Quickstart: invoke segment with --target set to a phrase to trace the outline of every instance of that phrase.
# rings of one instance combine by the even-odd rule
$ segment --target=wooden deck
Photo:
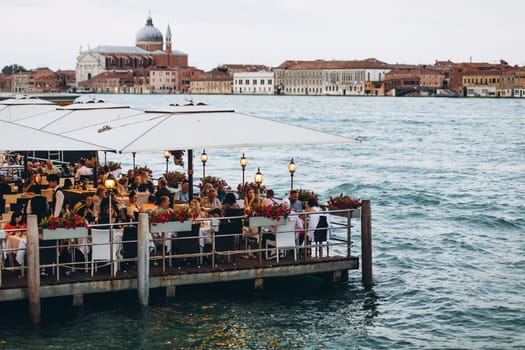
[[[237,256],[229,262],[221,262],[214,268],[208,263],[199,264],[195,262],[189,263],[185,260],[174,260],[171,267],[166,262],[166,268],[163,273],[161,263],[157,266],[150,264],[149,278],[150,288],[172,287],[185,285],[226,282],[245,280],[259,280],[268,278],[299,275],[322,274],[333,274],[328,277],[337,280],[345,280],[347,276],[347,270],[359,269],[359,261],[357,257],[334,256],[319,258],[300,258],[296,261],[291,257],[281,258],[278,264],[275,260],[262,260],[261,264],[258,259],[249,259],[241,256]],[[67,277],[61,269],[60,282],[52,275],[40,278],[41,298],[130,290],[137,290],[137,270],[132,266],[122,268],[114,277],[110,277],[109,268],[102,268],[92,277],[90,272],[77,269]],[[28,299],[27,279],[20,276],[20,271],[3,271],[2,277],[3,283],[0,293],[0,301]]]

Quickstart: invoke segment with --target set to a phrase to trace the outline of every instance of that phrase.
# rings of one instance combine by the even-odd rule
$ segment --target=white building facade
[[[386,63],[373,59],[359,61],[324,61],[320,60],[312,61],[286,61],[278,67],[274,69],[276,90],[276,94],[293,95],[332,95],[347,96],[365,95],[365,81],[383,81],[386,73],[390,71],[389,67]]]
[[[265,95],[271,95],[275,94],[274,77],[274,73],[271,71],[260,71],[258,72],[238,72],[233,74],[233,93],[236,94]]]

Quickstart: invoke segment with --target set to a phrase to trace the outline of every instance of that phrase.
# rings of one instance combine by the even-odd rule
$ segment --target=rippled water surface
[[[233,108],[237,111],[360,139],[360,144],[209,150],[206,173],[222,177],[234,186],[242,180],[238,159],[244,151],[249,161],[246,175],[251,178],[259,165],[265,176],[265,184],[283,196],[289,187],[287,164],[293,155],[296,165],[295,186],[318,191],[322,200],[340,192],[372,200],[374,283],[371,288],[362,287],[359,271],[351,271],[349,283],[335,287],[307,278],[276,280],[266,283],[263,293],[254,293],[246,283],[181,289],[176,299],[166,300],[153,292],[151,306],[145,310],[136,306],[134,294],[87,297],[84,308],[74,309],[62,300],[45,300],[42,324],[38,330],[28,326],[25,303],[4,306],[0,326],[0,348],[99,348],[103,347],[150,348],[206,348],[413,349],[417,348],[486,349],[524,349],[525,342],[525,101],[495,99],[277,97],[198,96],[210,104]],[[107,101],[146,107],[183,101],[183,96],[121,96],[102,96]],[[164,160],[160,151],[156,154],[137,154],[137,163],[149,165],[159,175],[164,169]],[[127,167],[132,163],[129,154],[115,157]],[[360,255],[359,240],[356,233],[354,253]],[[236,130],[245,134],[258,130]]]

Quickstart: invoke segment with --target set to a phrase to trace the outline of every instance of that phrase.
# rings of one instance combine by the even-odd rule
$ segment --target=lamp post
[[[167,177],[168,169],[168,165],[169,159],[171,155],[171,152],[169,150],[165,150],[167,151],[164,151],[164,155],[166,162],[166,175]]]
[[[245,169],[248,163],[248,161],[244,153],[240,159],[240,163],[242,170],[242,184],[241,189],[242,193],[244,193],[245,179]]]
[[[260,171],[260,167],[258,167],[258,170],[254,176],[254,181],[257,185],[258,189],[258,205],[260,201],[260,186],[262,183],[264,179],[264,177],[262,173]]]
[[[109,190],[109,195],[108,199],[109,203],[109,228],[110,242],[113,242],[113,232],[112,227],[113,229],[112,222],[112,191],[116,184],[114,179],[106,179],[104,183],[105,188]],[[113,277],[114,273],[113,269],[114,269],[112,261],[113,253],[113,245],[114,244],[110,243],[110,272]]]
[[[203,171],[203,181],[204,183],[205,173],[205,169],[206,163],[208,159],[208,156],[204,149],[200,157],[201,161],[202,161]]]
[[[288,169],[290,173],[291,181],[291,186],[290,191],[294,190],[293,189],[293,177],[296,170],[296,166],[294,162],[293,157],[292,158],[289,164],[288,165]]]

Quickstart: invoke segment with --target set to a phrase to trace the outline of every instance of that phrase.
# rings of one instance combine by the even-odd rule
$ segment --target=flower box
[[[83,238],[88,236],[88,229],[85,227],[78,227],[74,229],[58,228],[53,230],[47,229],[43,229],[43,240],[51,240],[66,239],[79,238]]]
[[[361,209],[359,208],[355,208],[357,209],[350,209],[351,216],[349,217],[354,218],[360,218],[361,216]],[[332,215],[338,216],[342,217],[347,218],[347,211],[339,211],[341,212],[336,212],[330,214]],[[341,210],[343,209],[329,208],[329,210]]]
[[[279,221],[271,218],[263,217],[250,217],[249,220],[249,226],[265,226],[282,225],[286,224],[287,220],[284,216],[281,216]]]
[[[191,231],[192,229],[192,221],[190,220],[185,220],[185,221],[181,223],[180,221],[171,221],[164,223],[152,223],[150,226],[150,232],[152,233],[169,232],[174,232]]]

